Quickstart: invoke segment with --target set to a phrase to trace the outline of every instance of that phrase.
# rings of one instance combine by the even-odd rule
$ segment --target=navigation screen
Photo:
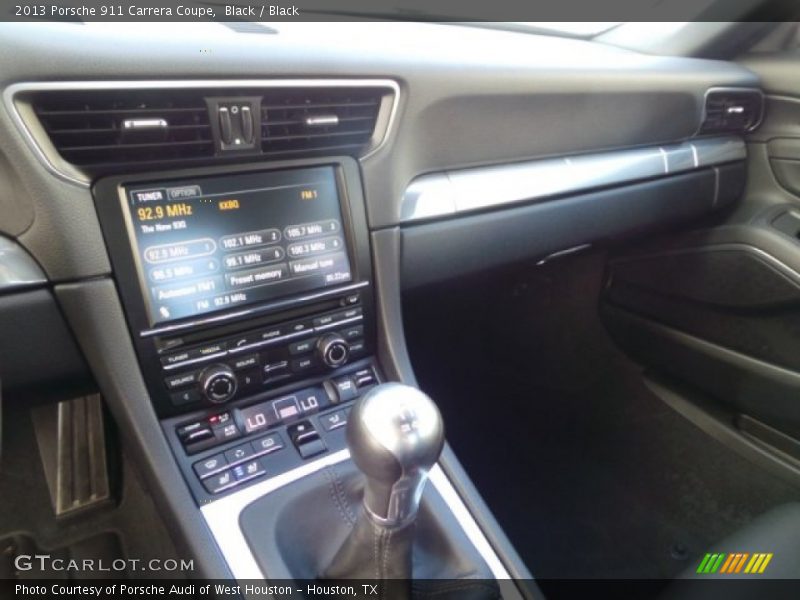
[[[135,185],[124,189],[129,226],[132,230],[140,278],[151,324],[198,315],[350,281],[351,275],[333,166],[303,169],[252,173]]]

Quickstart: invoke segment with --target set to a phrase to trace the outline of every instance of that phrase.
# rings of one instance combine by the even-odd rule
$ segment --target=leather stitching
[[[384,577],[388,577],[388,561],[391,543],[393,532],[390,528],[385,531],[385,542],[383,550],[384,554],[382,564],[383,562],[382,568]]]
[[[328,481],[329,493],[332,501],[344,522],[351,527],[355,524],[355,518],[351,513],[349,504],[346,499],[341,481],[336,471],[331,467],[326,467],[323,471]]]

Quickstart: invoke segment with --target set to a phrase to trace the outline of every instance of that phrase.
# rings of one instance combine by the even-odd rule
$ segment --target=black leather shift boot
[[[323,579],[410,579],[412,575],[412,547],[416,527],[414,522],[400,528],[389,528],[378,525],[363,510],[359,513],[356,523],[330,565],[322,574]]]
[[[255,501],[241,512],[240,526],[259,566],[267,579],[305,580],[325,578],[406,579],[410,569],[414,597],[425,597],[435,594],[436,598],[490,598],[499,596],[490,571],[445,502],[430,483],[426,486],[416,524],[391,533],[375,531],[365,515],[361,514],[362,477],[350,460],[320,471],[277,490]],[[409,544],[413,544],[411,566],[404,559],[409,553],[401,550]],[[438,585],[430,580],[449,580]],[[443,587],[453,593],[443,593]]]

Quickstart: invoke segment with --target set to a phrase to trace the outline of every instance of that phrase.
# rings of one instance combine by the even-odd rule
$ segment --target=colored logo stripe
[[[773,553],[756,553],[752,558],[745,569],[744,573],[763,573],[773,556]]]
[[[724,553],[707,553],[704,557],[697,569],[697,574],[713,574],[718,572],[721,574],[736,574],[740,573],[755,574],[760,574],[764,572],[767,566],[773,557],[773,553],[733,553],[728,554]]]

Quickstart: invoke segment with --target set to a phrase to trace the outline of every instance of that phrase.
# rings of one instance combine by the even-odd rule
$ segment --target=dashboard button
[[[360,295],[356,293],[357,294],[352,294],[347,296],[342,299],[341,304],[344,306],[348,306],[357,305],[360,301]]]
[[[313,338],[293,343],[289,345],[289,351],[291,355],[298,355],[307,353],[312,352],[317,341],[316,338]]]
[[[232,449],[225,451],[224,455],[229,464],[236,464],[244,461],[253,456],[254,452],[250,444],[243,444]]]
[[[313,323],[315,327],[320,327],[332,324],[336,319],[335,314],[331,314],[318,317],[313,319]]]
[[[174,406],[182,406],[198,402],[201,400],[201,393],[196,389],[192,388],[171,394],[169,399]]]
[[[368,369],[363,369],[356,372],[353,377],[357,387],[359,389],[376,383],[375,375],[371,368],[366,368]]]
[[[249,480],[266,474],[266,470],[258,459],[255,459],[237,466],[232,469],[237,482]]]
[[[275,433],[251,442],[252,447],[255,455],[262,455],[271,453],[284,448],[282,440],[279,434]]]
[[[173,390],[196,383],[198,372],[194,370],[193,372],[183,373],[165,378],[165,383],[168,389]]]
[[[241,436],[241,434],[235,423],[231,423],[214,429],[214,434],[218,444],[220,443],[235,439]]]
[[[347,413],[343,410],[339,410],[334,412],[323,415],[319,417],[321,424],[326,431],[330,431],[345,426],[347,422]]]
[[[259,364],[259,359],[257,354],[248,355],[239,357],[229,362],[234,370],[240,370],[258,366]]]
[[[307,372],[314,369],[317,365],[316,359],[312,356],[291,361],[291,371],[295,373],[302,373]]]
[[[228,463],[222,454],[218,454],[205,459],[193,464],[194,470],[199,478],[203,479],[212,475],[226,468]]]
[[[239,373],[238,377],[239,381],[239,391],[246,393],[251,392],[259,387],[262,380],[260,369],[256,368]]]
[[[214,475],[203,480],[203,484],[208,492],[214,494],[219,493],[233,486],[237,483],[232,472],[230,471],[226,471]]]
[[[338,399],[340,403],[355,399],[358,394],[356,385],[352,378],[348,376],[335,379],[333,381]]]
[[[349,341],[353,341],[359,339],[363,337],[364,328],[363,325],[358,325],[353,327],[348,328],[341,331],[341,335],[345,340]]]

